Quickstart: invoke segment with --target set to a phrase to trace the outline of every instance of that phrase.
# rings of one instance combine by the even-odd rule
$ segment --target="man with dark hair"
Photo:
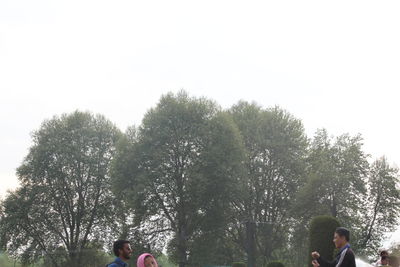
[[[312,252],[312,256],[313,260],[312,263],[314,267],[355,267],[356,265],[355,260],[355,256],[353,252],[350,247],[349,240],[350,242],[350,232],[346,228],[340,227],[335,230],[333,242],[338,250],[339,248],[339,252],[333,262],[329,262],[322,258],[318,252]]]
[[[125,240],[118,240],[114,242],[113,247],[113,251],[116,257],[116,259],[111,263],[106,266],[108,267],[128,267],[128,264],[126,263],[130,258],[132,251],[130,244],[130,242]]]

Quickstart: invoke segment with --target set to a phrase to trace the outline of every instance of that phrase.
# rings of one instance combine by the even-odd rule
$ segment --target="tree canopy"
[[[43,123],[39,130],[33,133],[33,145],[17,172],[21,185],[17,190],[9,195],[2,204],[3,208],[3,215],[1,219],[3,242],[7,249],[14,254],[21,253],[23,262],[30,262],[48,252],[55,267],[59,265],[59,257],[50,253],[61,247],[66,250],[67,261],[77,265],[81,264],[83,251],[89,246],[90,242],[106,242],[112,233],[114,197],[111,193],[110,186],[109,167],[115,151],[115,145],[121,135],[120,131],[109,121],[102,116],[77,111],[71,114],[53,118]]]
[[[242,100],[226,110],[207,98],[190,97],[185,91],[163,95],[157,105],[146,113],[140,125],[131,126],[123,133],[103,116],[79,111],[46,120],[32,136],[32,146],[17,171],[21,186],[9,194],[0,204],[0,234],[1,248],[26,263],[41,260],[52,266],[85,266],[86,254],[97,258],[101,257],[96,251],[110,250],[111,242],[119,238],[132,240],[135,253],[150,251],[157,254],[167,250],[168,257],[181,266],[225,265],[254,260],[257,267],[278,260],[289,266],[307,266],[309,262],[310,223],[315,216],[328,215],[352,231],[352,246],[357,253],[371,255],[381,246],[385,234],[397,227],[400,202],[398,169],[390,165],[385,157],[373,161],[364,149],[362,136],[345,134],[332,136],[324,129],[318,130],[313,137],[307,137],[301,120],[280,107],[265,108]]]

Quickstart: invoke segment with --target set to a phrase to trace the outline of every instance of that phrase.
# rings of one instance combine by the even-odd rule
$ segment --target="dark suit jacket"
[[[346,252],[342,262],[340,265],[340,267],[356,267],[355,258],[355,256],[351,248],[348,248]],[[330,262],[326,260],[321,257],[317,259],[317,260],[321,267],[335,267],[339,261],[340,259],[341,253],[339,253],[334,260],[335,261]]]

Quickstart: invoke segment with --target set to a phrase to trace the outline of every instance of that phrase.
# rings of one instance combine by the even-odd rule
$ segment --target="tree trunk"
[[[178,249],[179,263],[179,267],[185,267],[187,261],[187,257],[186,250],[187,252],[186,244],[186,240],[185,227],[183,226],[181,226],[178,235]]]

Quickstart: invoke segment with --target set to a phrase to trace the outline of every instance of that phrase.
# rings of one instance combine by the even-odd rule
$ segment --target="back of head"
[[[350,231],[347,229],[343,227],[338,227],[335,231],[339,236],[344,237],[345,237],[346,241],[349,242],[350,240]]]
[[[383,256],[388,256],[389,254],[387,250],[382,250],[380,253],[381,258]]]
[[[113,243],[113,251],[115,255],[115,256],[119,257],[119,250],[122,250],[124,248],[124,244],[129,244],[130,242],[126,240],[118,240]]]

